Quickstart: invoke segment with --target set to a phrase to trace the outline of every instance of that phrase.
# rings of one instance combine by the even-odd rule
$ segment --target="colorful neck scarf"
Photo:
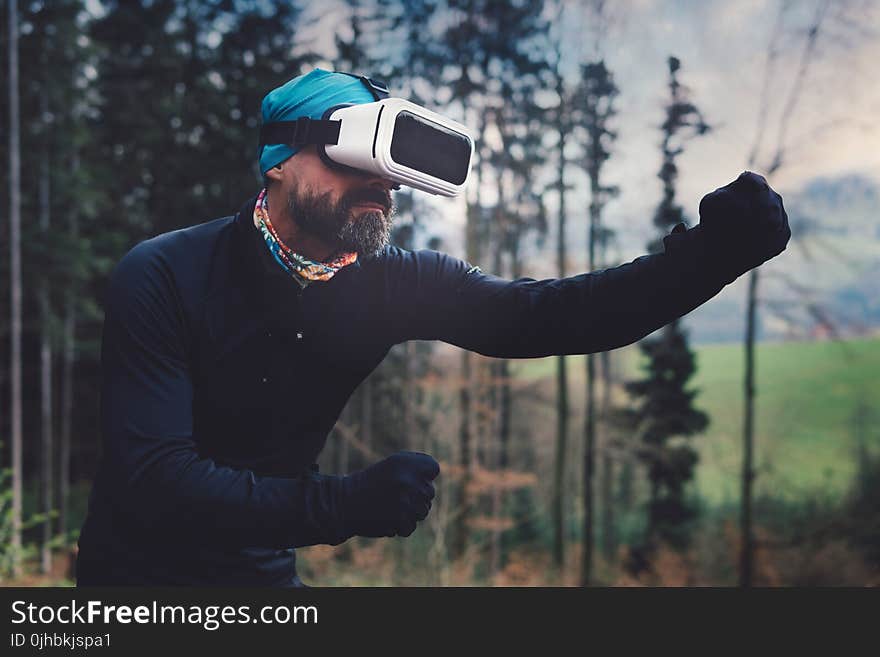
[[[304,287],[312,281],[326,281],[333,277],[341,268],[355,262],[357,258],[357,252],[343,253],[325,262],[314,262],[292,251],[281,239],[270,222],[266,189],[260,192],[255,205],[253,219],[255,227],[260,231],[272,255],[282,268],[290,274]]]

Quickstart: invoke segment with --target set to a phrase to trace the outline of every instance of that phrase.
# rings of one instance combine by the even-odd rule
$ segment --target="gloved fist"
[[[439,463],[427,454],[401,451],[365,469],[351,474],[343,478],[343,500],[344,520],[348,534],[369,537],[410,536],[415,529],[417,522],[427,517],[435,491],[432,482],[439,473]]]
[[[779,254],[785,249],[791,235],[787,214],[783,206],[782,197],[771,188],[764,177],[746,170],[735,181],[704,196],[699,205],[700,221],[699,225],[709,256],[720,269],[725,282],[730,282],[740,275]]]

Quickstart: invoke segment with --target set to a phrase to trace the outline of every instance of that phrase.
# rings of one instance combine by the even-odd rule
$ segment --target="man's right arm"
[[[261,477],[249,470],[226,467],[200,455],[193,436],[193,390],[186,344],[186,326],[172,272],[160,250],[147,241],[130,251],[115,269],[108,290],[102,349],[102,415],[106,468],[111,486],[111,503],[145,529],[183,534],[207,542],[280,548],[342,543],[352,535],[344,524],[343,477],[316,475],[294,478]]]

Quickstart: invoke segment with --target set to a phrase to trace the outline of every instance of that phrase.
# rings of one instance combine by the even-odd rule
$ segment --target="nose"
[[[399,185],[389,179],[373,175],[369,175],[368,186],[372,188],[379,189],[387,192],[393,189],[399,189]]]
[[[373,173],[361,170],[356,171],[362,180],[368,187],[385,191],[399,188],[399,185],[391,180]]]

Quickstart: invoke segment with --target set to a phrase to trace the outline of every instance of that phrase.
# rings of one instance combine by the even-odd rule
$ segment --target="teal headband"
[[[326,110],[336,105],[369,103],[375,100],[374,96],[359,78],[348,74],[315,69],[308,73],[297,77],[268,93],[262,101],[262,122],[291,121],[303,117],[320,120]],[[260,147],[259,156],[260,171],[263,173],[297,153],[301,149],[283,144],[272,144]]]

